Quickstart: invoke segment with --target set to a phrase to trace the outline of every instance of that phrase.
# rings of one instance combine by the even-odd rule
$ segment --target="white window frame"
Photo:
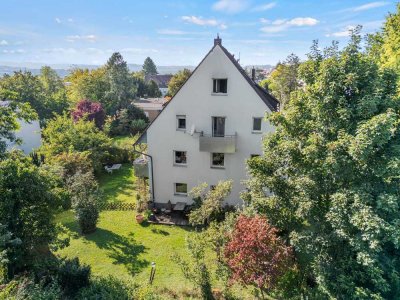
[[[225,153],[217,153],[212,152],[211,154],[210,152],[210,162],[211,168],[224,169],[225,167],[225,160],[226,158]],[[222,154],[223,156],[223,165],[214,165],[213,162],[213,155],[216,154]]]
[[[187,151],[178,150],[174,150],[173,153],[173,165],[176,166],[187,166],[188,157],[187,156]],[[177,163],[176,160],[176,152],[184,152],[186,155],[186,163]]]
[[[212,81],[212,95],[227,95],[228,93],[228,78],[213,78]],[[219,87],[218,82],[218,80],[226,80],[226,92],[218,92],[219,88],[217,88],[215,89],[218,91],[214,91],[214,81],[216,81],[216,83],[217,87]]]
[[[179,182],[175,182],[173,186],[174,186],[174,195],[179,196],[187,196],[188,194],[187,189],[188,191],[188,187],[187,183]],[[176,191],[177,184],[186,184],[186,193],[178,192],[177,193],[177,189]]]
[[[253,117],[252,120],[252,133],[262,133],[262,123],[263,117]],[[255,119],[261,119],[260,130],[255,130],[254,127],[254,123]]]
[[[187,122],[186,115],[176,115],[176,130],[179,131],[186,131],[187,127]],[[179,119],[185,119],[185,128],[179,128]]]

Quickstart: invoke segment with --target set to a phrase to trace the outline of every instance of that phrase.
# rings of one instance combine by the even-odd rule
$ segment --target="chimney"
[[[251,78],[254,82],[255,80],[255,70],[254,65],[251,70]]]
[[[219,34],[217,34],[217,38],[214,39],[214,46],[218,45],[222,45],[222,39],[219,38]]]

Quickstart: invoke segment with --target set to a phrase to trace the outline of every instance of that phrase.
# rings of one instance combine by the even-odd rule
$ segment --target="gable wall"
[[[228,202],[232,204],[240,203],[239,193],[244,187],[239,183],[247,177],[245,167],[245,160],[249,158],[251,154],[261,154],[261,134],[252,134],[252,117],[263,117],[268,108],[218,45],[207,57],[147,131],[148,153],[153,156],[155,195],[155,201],[160,203],[184,201],[191,203],[189,198],[174,195],[173,186],[174,182],[188,183],[188,190],[202,182],[214,185],[220,180],[234,179],[234,187]],[[192,135],[176,130],[176,115],[186,115],[188,132],[194,123],[196,131],[202,131],[206,134],[211,134],[211,116],[226,116],[225,132],[228,136],[237,132],[237,152],[233,154],[225,154],[225,169],[210,169],[210,152],[199,152],[199,134]],[[212,78],[228,78],[228,96],[212,96]],[[173,166],[173,150],[187,151],[188,166]],[[264,122],[262,126],[263,132],[271,132],[274,128],[268,123]]]

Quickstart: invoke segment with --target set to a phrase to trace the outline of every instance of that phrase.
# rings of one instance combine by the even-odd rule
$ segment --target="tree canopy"
[[[178,72],[174,75],[172,77],[168,85],[168,95],[172,97],[177,93],[177,92],[190,76],[191,75],[191,71],[189,69],[185,69]]]
[[[340,52],[336,42],[322,53],[316,43],[299,70],[300,79],[304,81],[306,87],[297,91],[283,111],[270,115],[269,120],[276,128],[276,132],[265,137],[264,144],[264,156],[249,160],[249,169],[254,178],[249,182],[251,203],[259,213],[264,214],[277,229],[284,234],[293,246],[302,271],[310,289],[313,281],[321,293],[330,298],[361,299],[392,299],[400,297],[400,289],[398,276],[400,248],[399,242],[400,204],[399,184],[400,130],[400,102],[395,90],[397,77],[391,70],[381,68],[362,51],[358,27],[352,34],[350,43]]]
[[[154,75],[158,74],[157,68],[155,64],[151,58],[149,57],[147,57],[144,62],[143,65],[143,71],[145,75]]]

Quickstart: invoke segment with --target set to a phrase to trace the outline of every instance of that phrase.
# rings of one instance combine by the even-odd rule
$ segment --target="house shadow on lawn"
[[[128,237],[121,236],[114,233],[108,230],[100,228],[97,228],[96,232],[85,236],[86,240],[94,242],[100,249],[104,249],[108,251],[108,256],[114,260],[113,264],[121,264],[125,266],[129,273],[133,276],[138,273],[144,268],[150,265],[149,261],[142,259],[138,259],[138,256],[146,250],[147,248],[142,245],[138,244],[134,239],[132,234]]]

